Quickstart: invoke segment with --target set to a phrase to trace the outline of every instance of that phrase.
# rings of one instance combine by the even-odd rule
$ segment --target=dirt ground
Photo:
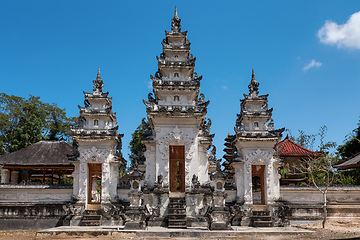
[[[325,229],[322,229],[321,224],[311,225],[302,225],[300,228],[314,231],[311,233],[304,233],[293,235],[295,234],[289,235],[280,233],[275,235],[266,235],[266,233],[254,233],[250,235],[233,237],[216,237],[212,238],[207,237],[206,240],[221,240],[250,239],[248,238],[254,239],[279,240],[292,239],[290,240],[315,239],[327,240],[334,239],[352,239],[350,240],[360,239],[360,223],[342,222],[337,222],[333,223],[328,223]],[[71,240],[100,239],[125,239],[140,240],[147,239],[145,240],[166,239],[176,239],[174,238],[156,238],[150,237],[142,238],[136,237],[134,233],[117,233],[112,236],[98,236],[96,237],[87,235],[79,236],[69,236],[64,234],[49,236],[40,235],[36,236],[36,231],[0,231],[0,240],[10,239],[21,240],[46,239],[67,239]],[[180,238],[184,240],[196,239],[194,238]]]

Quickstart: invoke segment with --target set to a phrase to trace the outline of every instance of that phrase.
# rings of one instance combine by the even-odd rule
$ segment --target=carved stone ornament
[[[263,165],[269,164],[271,160],[273,155],[273,151],[257,149],[256,151],[248,151],[245,153],[245,157],[246,161],[253,164],[253,165],[258,164],[265,164]]]
[[[173,130],[161,138],[160,138],[158,142],[159,148],[160,153],[163,160],[167,160],[169,155],[169,145],[185,145],[185,150],[186,156],[184,157],[188,160],[191,160],[194,153],[194,148],[192,148],[193,143],[194,139],[184,133],[180,130],[178,126],[176,126]]]
[[[91,149],[82,149],[80,152],[80,159],[81,161],[90,162],[104,162],[106,158],[110,151],[110,149],[97,149],[97,148],[93,146]]]

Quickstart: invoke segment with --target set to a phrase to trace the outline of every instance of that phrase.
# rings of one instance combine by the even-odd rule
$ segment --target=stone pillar
[[[103,163],[102,166],[102,181],[101,188],[102,192],[101,197],[101,202],[102,204],[106,204],[110,203],[110,194],[109,190],[110,180],[110,164],[108,163]]]
[[[14,184],[18,184],[18,177],[19,171],[12,171],[11,174],[11,183]]]
[[[81,163],[80,164],[79,181],[79,190],[78,199],[80,203],[85,203],[87,198],[87,193],[88,177],[89,173],[88,172],[88,167],[86,163],[87,162],[83,162]]]
[[[274,201],[278,201],[280,198],[280,180],[281,176],[278,172],[278,169],[280,165],[275,162],[273,168],[274,184]]]
[[[236,186],[237,192],[237,202],[244,202],[244,164],[245,163],[235,162],[231,165],[234,167],[235,173],[234,178]]]
[[[76,199],[78,197],[79,193],[79,164],[78,162],[74,163],[76,162],[73,163],[75,167],[73,173],[72,172],[73,182],[73,195]]]
[[[125,214],[127,219],[124,228],[127,229],[144,229],[146,228],[145,217],[145,209],[142,205],[142,203],[143,193],[139,191],[135,190],[131,190],[128,194],[130,202],[130,206],[126,208]]]
[[[110,162],[110,174],[109,179],[110,177],[109,186],[109,192],[110,198],[113,202],[116,199],[117,195],[117,188],[119,176],[119,162]]]
[[[210,229],[213,230],[226,230],[231,229],[230,224],[229,218],[231,213],[227,210],[225,210],[225,203],[226,193],[222,192],[218,191],[220,192],[213,192],[213,206],[212,211],[210,215],[211,222],[210,225]]]
[[[1,169],[1,182],[2,184],[6,184],[9,183],[10,171],[7,169]]]
[[[244,187],[244,204],[247,205],[251,205],[253,204],[252,187],[252,171],[251,167],[252,167],[251,163],[248,162],[244,164],[244,183],[243,181]]]

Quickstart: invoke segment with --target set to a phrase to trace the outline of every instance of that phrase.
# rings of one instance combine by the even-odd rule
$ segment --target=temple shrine
[[[37,229],[58,226],[120,226],[126,229],[144,229],[148,226],[158,226],[172,228],[204,227],[212,230],[232,230],[233,226],[262,227],[280,227],[322,219],[323,209],[321,194],[312,188],[302,188],[294,186],[305,180],[301,174],[288,174],[281,179],[279,171],[285,164],[299,163],[320,154],[304,148],[287,138],[281,141],[284,128],[274,129],[273,108],[268,108],[268,95],[259,95],[259,85],[253,69],[248,87],[249,91],[240,102],[240,112],[235,120],[234,133],[226,136],[223,159],[216,159],[216,147],[212,144],[215,134],[211,132],[211,121],[207,116],[207,108],[210,102],[200,90],[201,77],[195,71],[196,58],[191,54],[187,31],[181,31],[181,22],[176,9],[171,22],[171,31],[165,31],[165,37],[162,42],[162,53],[157,57],[158,69],[152,78],[152,91],[143,102],[146,108],[147,117],[142,120],[141,142],[145,145],[146,151],[139,150],[138,157],[123,177],[119,177],[119,168],[126,166],[121,151],[123,134],[118,134],[119,128],[109,92],[103,92],[104,85],[99,68],[91,93],[84,92],[84,106],[79,106],[80,113],[76,125],[70,128],[74,146],[61,142],[40,142],[21,150],[0,157],[1,182],[0,189],[0,229]],[[330,206],[336,206],[328,213],[346,218],[349,211],[355,216],[360,216],[356,211],[360,197],[360,189],[356,188],[329,189],[327,200]],[[359,166],[359,155],[338,166],[345,168]],[[66,176],[71,176],[74,184],[65,186],[60,184]]]

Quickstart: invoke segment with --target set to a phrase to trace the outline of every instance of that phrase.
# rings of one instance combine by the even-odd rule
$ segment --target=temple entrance
[[[170,173],[169,171],[170,179],[170,191],[173,192],[185,192],[185,146],[169,146],[169,157]]]
[[[101,202],[101,184],[102,168],[102,164],[94,164],[90,163],[88,164],[89,170],[89,180],[88,199],[88,204],[100,204]]]
[[[265,203],[264,179],[264,175],[265,165],[252,165],[252,186],[253,204],[256,205],[264,205]]]

